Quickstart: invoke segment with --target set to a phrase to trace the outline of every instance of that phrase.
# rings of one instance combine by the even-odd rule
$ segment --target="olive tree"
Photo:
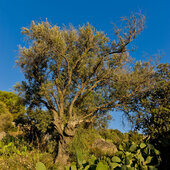
[[[98,120],[107,115],[112,110],[117,107],[124,107],[123,102],[127,96],[129,97],[135,95],[136,91],[142,91],[149,80],[150,70],[146,70],[144,75],[136,76],[134,81],[131,75],[131,71],[126,69],[126,65],[132,60],[127,50],[127,45],[137,37],[143,29],[144,25],[144,15],[139,15],[135,16],[133,15],[129,18],[123,18],[124,27],[120,29],[116,27],[114,32],[116,36],[112,41],[102,32],[97,31],[88,23],[84,26],[82,26],[77,29],[71,27],[68,29],[50,25],[49,22],[36,23],[33,21],[30,27],[22,29],[22,33],[27,36],[28,44],[24,47],[20,47],[20,55],[17,62],[25,76],[25,80],[16,87],[24,97],[29,107],[38,107],[44,109],[46,108],[49,112],[53,114],[53,123],[60,137],[57,160],[62,164],[66,164],[69,156],[66,148],[71,142],[79,125],[84,123]],[[134,86],[130,89],[128,88],[132,85]]]

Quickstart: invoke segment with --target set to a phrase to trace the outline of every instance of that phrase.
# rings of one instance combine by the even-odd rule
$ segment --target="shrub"
[[[145,142],[141,142],[137,144],[133,142],[122,143],[119,147],[119,151],[114,155],[109,157],[110,156],[105,156],[98,158],[97,158],[93,155],[87,160],[89,161],[82,161],[84,162],[80,165],[79,165],[73,162],[71,166],[66,168],[66,169],[71,170],[81,169],[92,170],[90,169],[99,170],[110,170],[114,169],[119,170],[119,169],[124,170],[133,170],[137,169],[141,170],[146,169],[152,170],[152,169],[156,170],[160,163],[160,154],[158,150],[154,148],[154,146],[146,142],[148,141],[146,139]]]
[[[6,169],[13,170],[24,170],[22,169],[29,170],[35,170],[37,162],[41,162],[45,165],[47,169],[57,169],[57,167],[54,163],[53,165],[53,155],[49,153],[45,152],[41,152],[37,149],[32,147],[32,148],[27,145],[25,145],[24,141],[19,139],[19,138],[8,137],[0,141],[0,169],[3,170],[8,170]]]

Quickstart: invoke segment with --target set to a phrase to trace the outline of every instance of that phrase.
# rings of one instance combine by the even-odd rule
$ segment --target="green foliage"
[[[92,149],[91,147],[93,143],[96,139],[103,138],[107,141],[111,142],[119,146],[122,142],[123,141],[127,143],[128,142],[133,142],[137,143],[133,145],[130,147],[130,152],[131,152],[135,151],[139,143],[140,144],[143,140],[144,136],[143,135],[136,132],[129,131],[131,132],[127,133],[124,134],[117,130],[107,129],[101,129],[97,130],[89,128],[87,129],[81,128],[77,131],[72,143],[69,148],[70,158],[71,163],[72,161],[77,163],[78,167],[84,163],[88,162],[93,165],[96,159],[96,157],[99,158],[100,158],[108,154],[104,154],[95,149]],[[91,155],[95,155],[95,157],[91,156]]]
[[[124,133],[124,134],[119,131],[120,130],[114,129],[102,129],[98,131],[100,132],[99,133],[103,139],[104,138],[107,141],[111,141],[117,146],[119,146],[122,142],[122,141],[126,142],[131,141],[131,142],[140,143],[142,141],[143,141],[144,136],[142,135],[144,134],[140,134],[136,131],[129,131],[128,133]]]
[[[119,145],[119,151],[114,154],[115,155],[97,157],[91,153],[89,148],[90,144],[94,142],[95,138],[101,137],[98,130],[92,129],[82,129],[84,128],[78,130],[70,148],[70,152],[72,156],[70,159],[71,165],[64,168],[67,170],[73,170],[77,169],[84,170],[91,170],[95,169],[99,170],[124,169],[156,169],[160,162],[160,155],[159,151],[155,149],[153,145],[149,144],[146,139],[141,142],[139,141],[136,143],[133,142],[124,138],[124,142]],[[14,169],[17,167],[19,170],[23,168],[26,169],[49,169],[57,169],[57,165],[53,164],[53,155],[41,151],[29,146],[30,145],[20,138],[9,137],[5,137],[0,143],[0,169],[5,170],[8,166],[8,169]],[[135,140],[136,138],[130,138]],[[119,133],[116,129],[117,134]],[[137,133],[134,134],[137,136]],[[127,134],[124,136],[127,137]]]
[[[46,170],[46,169],[45,165],[41,162],[37,162],[39,163],[36,163],[36,170]]]
[[[119,163],[120,167],[132,168],[139,169],[147,169],[153,167],[156,169],[156,167],[158,167],[160,163],[160,155],[159,151],[155,149],[153,145],[146,143],[142,142],[144,143],[137,144],[133,143],[129,142],[131,143],[123,143],[119,146],[119,150],[112,159],[115,163],[118,163],[117,158],[118,157],[122,160],[120,161],[119,159]]]
[[[154,146],[160,150],[161,154],[162,161],[160,167],[160,169],[168,169],[169,166],[170,168],[170,115],[170,64],[159,64],[157,70],[155,74],[156,83],[153,90],[152,89],[148,95],[147,94],[147,99],[143,100],[144,106],[148,114],[146,118],[142,124],[145,131],[145,132],[151,136],[151,141],[154,145]]]
[[[70,157],[71,161],[75,161],[79,164],[78,165],[82,164],[83,161],[88,159],[91,153],[90,147],[92,143],[93,143],[95,139],[100,138],[102,137],[97,133],[99,132],[94,129],[88,128],[90,129],[87,129],[79,128],[69,148]]]
[[[108,170],[108,166],[104,164],[101,162],[100,161],[97,165],[96,170]]]
[[[72,169],[70,170],[77,170],[76,164],[74,162],[72,163],[70,168]]]
[[[99,130],[99,133],[103,139],[104,138],[107,142],[108,139],[108,141],[112,141],[115,145],[119,146],[120,143],[125,139],[125,135],[118,130],[116,129],[112,130],[114,129],[103,129]]]
[[[24,103],[23,104],[23,99],[21,98],[17,95],[11,92],[1,91],[0,92],[0,102],[6,103],[5,104],[8,110],[12,115],[13,116],[13,120],[14,120],[20,115],[24,114],[25,110]]]
[[[121,161],[121,159],[119,157],[116,156],[112,157],[112,160],[111,158],[112,162],[116,163],[120,163]]]
[[[7,132],[13,127],[12,123],[13,117],[12,119],[12,115],[9,111],[6,105],[4,105],[6,104],[0,101],[0,132],[3,131]]]
[[[101,160],[97,159],[94,155],[90,155],[92,156],[89,158],[87,162],[85,161],[80,165],[76,166],[76,164],[77,163],[73,162],[69,169],[71,170],[73,169],[77,169],[77,168],[81,170],[85,170],[83,169],[87,170],[90,169],[88,170],[92,169],[103,170],[107,170],[109,167],[107,163],[108,162],[106,162],[103,160],[99,161]]]
[[[125,107],[124,110],[126,113],[129,112],[134,114],[128,114],[135,126],[135,128],[139,130],[139,129],[143,130],[143,132],[151,137],[150,142],[153,143],[156,148],[160,150],[161,154],[162,161],[160,169],[165,169],[170,166],[170,141],[170,115],[169,117],[170,109],[170,64],[160,64],[156,67],[154,74],[150,77],[151,81],[152,79],[151,88],[141,94],[137,94],[135,98],[128,101],[128,107]],[[136,67],[137,70],[141,71],[141,66],[139,63]]]
[[[3,131],[8,133],[14,131],[18,130],[17,129],[14,124],[16,123],[14,123],[19,116],[23,115],[25,110],[24,109],[23,101],[20,97],[13,93],[12,92],[0,91],[0,132]]]
[[[47,112],[49,111],[37,110],[39,109],[33,110],[27,110],[27,114],[25,114],[19,119],[18,119],[17,123],[20,127],[21,131],[22,130],[24,138],[28,141],[27,142],[31,143],[35,146],[40,148],[38,149],[43,149],[43,151],[48,150],[50,150],[50,152],[53,152],[58,140],[57,138],[58,136],[56,131],[55,130],[53,122],[53,118],[52,113]]]
[[[124,139],[127,143],[128,141],[137,143],[137,144],[142,142],[145,136],[144,135],[139,133],[136,131],[129,131],[129,132],[124,134],[125,138],[124,136]]]
[[[23,118],[27,120],[29,119],[34,126],[36,126],[37,130],[41,131],[41,133],[47,133],[52,128],[53,124],[53,118],[52,113],[48,113],[47,111],[39,110],[38,109],[34,111],[35,110],[33,110],[29,112],[27,112],[27,115]]]
[[[139,97],[137,102],[139,106],[140,104],[141,109],[136,111],[140,111],[141,115],[136,118],[136,127],[139,128],[143,128],[144,132],[148,134],[153,138],[154,136],[156,137],[160,135],[169,131],[170,131],[170,120],[169,116],[170,110],[170,102],[169,104],[170,98],[169,96],[170,92],[170,65],[168,64],[161,64],[157,66],[157,69],[153,76],[154,80],[152,88],[146,93],[143,93],[143,95]]]
[[[127,170],[144,169],[154,169],[156,170],[160,163],[160,153],[156,148],[155,150],[154,146],[146,142],[148,141],[146,140],[142,142],[138,144],[137,144],[133,142],[123,143],[119,146],[119,151],[115,153],[116,154],[110,157],[106,156],[100,157],[102,158],[97,158],[93,155],[85,162],[81,164],[77,165],[77,168],[80,169],[87,169],[92,170],[90,169],[103,170],[108,170],[115,169],[119,170],[119,169],[123,170],[123,169]],[[76,163],[75,165],[74,163],[74,168],[76,168]]]
[[[53,164],[53,155],[50,154],[45,152],[40,152],[39,150],[29,146],[30,145],[26,143],[22,140],[18,138],[11,137],[7,137],[0,141],[0,169],[5,170],[7,169],[12,170],[16,170],[14,169],[21,170],[25,169],[27,170],[31,169],[35,170],[37,165],[37,169],[40,165],[41,167],[42,170],[42,163],[46,166],[47,169],[57,169],[57,166]],[[41,163],[37,163],[39,162],[41,162]]]
[[[19,148],[19,149],[15,146],[13,142],[11,142],[6,145],[4,145],[1,141],[0,146],[0,155],[2,155],[6,157],[8,157],[9,155],[9,157],[15,154],[20,155],[26,155],[27,147],[25,146]]]

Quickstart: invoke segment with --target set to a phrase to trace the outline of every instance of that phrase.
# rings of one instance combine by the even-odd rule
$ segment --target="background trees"
[[[134,108],[133,110],[134,114],[131,118],[133,119],[135,127],[139,130],[139,129],[144,131],[143,132],[151,137],[151,141],[161,152],[162,161],[160,169],[165,169],[170,166],[169,162],[170,152],[169,147],[170,149],[170,102],[170,65],[166,63],[167,64],[159,64],[156,68],[154,73],[152,77],[152,85],[149,91],[145,92],[141,95],[137,97],[135,101],[130,102],[134,104]]]
[[[23,100],[17,95],[11,92],[0,91],[0,129],[1,129],[0,131],[4,131],[7,132],[13,128],[14,128],[14,121],[20,116],[24,114],[25,109],[23,104]]]
[[[25,108],[24,103],[22,98],[21,98],[17,95],[12,92],[0,91],[0,101],[4,103],[6,106],[8,110],[12,115],[13,116],[13,120],[17,118],[19,117],[17,116],[24,114]]]
[[[4,103],[2,102],[0,102],[0,132],[7,132],[12,126],[12,115],[11,114]]]
[[[170,111],[170,102],[169,104],[170,98],[170,73],[170,65],[168,64],[160,64],[156,69],[156,70],[153,76],[154,83],[153,83],[152,87],[148,92],[143,94],[138,100],[138,104],[140,104],[141,113],[136,120],[136,128],[141,128],[145,131],[144,132],[152,136],[152,137],[156,137],[165,133],[169,131],[170,129],[170,119],[169,115]]]
[[[169,165],[169,160],[167,156],[170,152],[169,150],[170,146],[170,105],[169,100],[170,102],[170,88],[169,90],[170,84],[170,65],[166,63],[164,64],[158,64],[153,71],[153,73],[150,79],[149,87],[146,91],[144,90],[141,94],[139,90],[134,97],[126,99],[125,107],[120,109],[124,111],[134,126],[134,129],[140,130],[147,135],[150,136],[150,142],[154,144],[161,152],[162,159],[161,168],[166,169]],[[134,79],[136,72],[141,72],[141,76],[145,72],[144,70],[148,69],[147,63],[143,64],[139,62],[140,63],[136,63],[135,69],[136,71],[132,74]]]

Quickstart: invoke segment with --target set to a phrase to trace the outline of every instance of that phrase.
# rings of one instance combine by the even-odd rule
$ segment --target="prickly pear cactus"
[[[108,170],[108,166],[104,164],[101,162],[100,161],[97,165],[96,170]]]
[[[45,165],[41,162],[37,162],[39,163],[36,163],[36,170],[46,170],[46,169]]]

